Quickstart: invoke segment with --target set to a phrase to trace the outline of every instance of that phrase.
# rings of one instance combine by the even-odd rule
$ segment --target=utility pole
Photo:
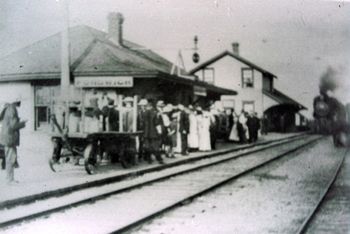
[[[70,48],[69,43],[69,31],[68,33],[69,25],[69,9],[67,0],[60,0],[61,7],[63,15],[63,25],[61,35],[61,83],[60,81],[61,89],[61,101],[62,101],[65,108],[65,128],[68,124],[69,107],[70,91],[70,59],[69,52]]]

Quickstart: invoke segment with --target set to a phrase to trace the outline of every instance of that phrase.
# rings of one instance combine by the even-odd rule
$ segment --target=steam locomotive
[[[350,125],[349,121],[350,113],[348,113],[344,105],[334,97],[331,97],[326,94],[322,94],[314,98],[313,106],[314,110],[314,115],[316,127],[316,132],[327,135],[333,135],[333,142],[336,147],[346,146],[350,146]]]

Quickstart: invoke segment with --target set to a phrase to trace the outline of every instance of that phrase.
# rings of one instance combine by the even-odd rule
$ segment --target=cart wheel
[[[85,148],[84,153],[84,161],[85,169],[89,175],[93,174],[97,173],[96,172],[97,161],[94,154],[93,150],[93,146],[94,145],[90,144]]]

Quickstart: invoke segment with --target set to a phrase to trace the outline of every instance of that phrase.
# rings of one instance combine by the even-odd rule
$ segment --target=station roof
[[[70,70],[73,76],[101,76],[106,75],[142,77],[153,77],[169,79],[170,76],[174,81],[191,85],[198,85],[223,94],[236,94],[236,92],[230,89],[224,89],[202,82],[185,78],[170,74],[174,64],[164,58],[148,49],[126,40],[123,40],[123,46],[117,46],[107,38],[107,33],[98,30],[87,26],[76,26],[69,29],[70,55]],[[0,59],[0,82],[19,81],[41,80],[60,79],[61,61],[60,55],[61,33],[56,34],[32,44]],[[185,71],[180,69],[180,74],[187,74]]]
[[[271,73],[255,64],[240,56],[233,53],[229,51],[223,51],[223,52],[206,61],[189,71],[190,74],[193,74],[198,71],[208,66],[226,56],[229,56],[261,72],[264,74],[266,74],[275,78],[277,78],[277,76]]]
[[[263,94],[264,94],[269,97],[281,104],[288,104],[292,105],[297,106],[299,110],[307,109],[305,106],[299,103],[281,92],[274,88],[272,92],[264,90],[263,89]]]

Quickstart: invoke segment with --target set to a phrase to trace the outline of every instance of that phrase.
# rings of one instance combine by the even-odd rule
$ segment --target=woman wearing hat
[[[131,97],[125,97],[123,101],[125,105],[125,106],[123,109],[123,131],[130,132],[134,131],[133,130],[133,106],[132,106],[134,99]]]
[[[163,142],[165,151],[166,157],[172,158],[174,157],[173,146],[172,136],[175,134],[176,129],[176,125],[172,125],[171,116],[170,117],[172,109],[170,105],[166,105],[163,109],[162,117],[165,130]]]
[[[190,105],[188,109],[189,109],[189,129],[188,140],[188,144],[189,150],[193,152],[194,151],[198,150],[199,145],[198,132],[198,127],[197,118],[194,109],[192,105]]]
[[[211,149],[210,132],[210,128],[211,120],[209,112],[200,110],[198,116],[198,125],[199,145],[199,150],[202,151],[210,151]]]

